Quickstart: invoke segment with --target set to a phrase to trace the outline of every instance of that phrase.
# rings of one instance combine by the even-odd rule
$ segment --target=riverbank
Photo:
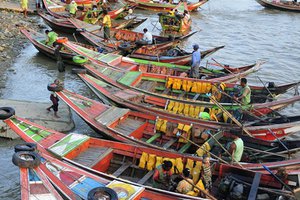
[[[6,87],[5,83],[7,78],[6,73],[9,69],[17,56],[19,55],[21,51],[25,46],[24,44],[27,43],[27,39],[19,32],[22,27],[26,28],[30,28],[40,31],[46,27],[37,16],[31,15],[24,19],[24,15],[18,11],[20,6],[19,5],[19,1],[11,0],[0,0],[1,7],[0,10],[0,19],[1,23],[0,30],[0,60],[1,64],[0,71],[0,97],[2,93],[2,90]],[[32,6],[32,2],[28,7],[32,10],[33,4]],[[11,10],[17,10],[15,11],[9,11]]]

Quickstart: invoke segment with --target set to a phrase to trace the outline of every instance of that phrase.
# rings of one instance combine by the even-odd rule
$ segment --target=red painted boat
[[[170,63],[179,65],[183,65],[190,66],[190,65],[192,58],[192,53],[183,51],[177,47],[170,49],[156,49],[144,47],[143,47],[134,51],[130,54],[127,56],[134,58],[144,59],[146,60],[157,61],[166,63]],[[206,52],[211,50],[209,50],[205,51],[201,51],[201,57],[203,60],[203,55],[208,56],[207,54],[212,55],[210,54],[215,52],[216,51],[208,52]],[[224,46],[220,46],[215,48],[216,49],[220,49],[224,48]]]
[[[173,10],[176,6],[176,4],[166,3],[162,3],[158,1],[144,0],[125,0],[129,3],[137,6],[137,8],[148,10],[156,11],[160,12],[169,11]],[[207,0],[199,0],[199,2],[193,3],[188,4],[187,7],[189,12],[197,10],[200,7],[207,2],[209,1]]]
[[[57,18],[50,15],[39,12],[38,14],[45,22],[48,25],[53,29],[58,30],[64,32],[71,33],[75,33],[77,32],[77,28],[72,25],[68,19],[69,18]],[[119,21],[112,21],[112,27],[117,28],[115,29],[124,28],[134,28],[141,23],[145,21],[145,19],[137,20],[133,18],[132,19]],[[94,25],[95,27],[100,29],[100,26]]]
[[[100,98],[107,102],[115,102],[119,105],[141,112],[154,115],[158,115],[161,117],[167,117],[177,119],[191,123],[218,129],[221,128],[232,129],[233,125],[228,123],[224,123],[227,115],[223,115],[223,120],[215,121],[201,120],[197,114],[204,109],[204,106],[198,107],[192,103],[183,105],[185,110],[178,112],[179,109],[175,110],[176,106],[177,108],[181,105],[176,105],[176,102],[147,95],[127,89],[120,89],[86,74],[79,74],[79,76],[95,93]],[[268,114],[278,109],[283,108],[295,102],[300,100],[300,95],[289,99],[259,104],[253,104],[250,111],[256,114]],[[280,130],[275,128],[273,131],[278,133],[279,136],[285,136],[285,128],[287,132],[286,134],[291,134],[287,130],[292,131],[293,123]],[[221,112],[217,106],[212,105],[210,108],[210,114],[215,113],[215,115],[221,114]],[[259,135],[257,135],[265,138],[266,139],[271,138],[271,134],[267,129]],[[255,132],[257,130],[263,129],[263,127],[258,126],[251,128],[252,126],[247,127],[247,130]],[[232,105],[224,106],[226,110],[236,109],[240,108]],[[168,106],[173,103],[173,107]],[[297,127],[296,132],[299,131]]]
[[[51,15],[57,18],[69,18],[70,16],[69,12],[66,9],[69,5],[60,1],[59,2],[54,0],[43,0],[43,3],[47,12]],[[122,7],[114,10],[108,11],[108,15],[110,15],[111,19],[122,19],[128,15],[129,13],[129,9],[131,9],[130,13],[134,7],[129,7],[127,4]],[[79,16],[76,18],[83,20],[89,12],[89,8],[91,5],[83,7],[88,8],[86,11],[86,9],[82,11],[78,10],[76,15]],[[79,5],[86,4],[86,3],[91,4],[89,3],[93,1],[87,0],[78,0],[77,4]],[[100,11],[96,11],[101,15],[102,14],[102,10],[98,10]],[[95,2],[93,2],[93,3],[97,3]]]
[[[138,196],[146,198],[152,197],[153,193],[162,198],[166,195],[172,199],[178,199],[182,198],[191,199],[199,199],[199,198],[153,188],[145,185],[149,185],[154,168],[164,160],[169,160],[174,163],[179,172],[185,167],[190,169],[193,174],[193,181],[195,184],[199,181],[200,169],[202,162],[201,158],[194,157],[171,152],[157,150],[145,147],[92,138],[88,136],[74,133],[66,135],[46,128],[33,123],[21,118],[14,117],[4,121],[26,141],[37,143],[40,151],[43,158],[41,166],[45,173],[52,181],[55,185],[57,179],[70,189],[81,198],[94,188],[104,186],[114,189],[117,189],[111,185],[117,182],[119,187],[124,189],[121,191],[131,195],[135,192],[128,192],[128,188],[133,187],[143,188]],[[299,174],[299,159],[282,162],[264,163],[275,172],[279,170],[278,165],[285,166],[287,173],[291,172],[290,177],[285,177],[284,182],[292,184],[296,187],[299,186],[299,180],[292,179]],[[249,177],[257,176],[255,172],[227,165],[220,165],[217,183],[223,182],[220,180],[230,173],[233,176],[240,175],[240,181],[249,182]],[[270,191],[278,195],[275,189],[282,189],[282,184],[276,181],[275,178],[262,171],[261,177],[258,182],[260,186],[269,187]],[[47,155],[48,152],[61,159],[66,162],[61,162]],[[256,168],[262,167],[263,164],[255,164]],[[246,168],[254,165],[242,164]],[[281,194],[291,194],[281,190]],[[67,181],[70,176],[72,180]],[[70,163],[74,166],[72,166],[66,163]],[[246,174],[243,178],[242,174]],[[84,185],[85,190],[82,191]],[[152,195],[148,196],[150,192]]]
[[[43,199],[63,200],[64,199],[56,190],[43,172],[39,167],[38,167],[34,169],[26,168],[20,168],[20,176],[21,194],[21,198],[22,200]]]
[[[55,55],[55,48],[51,46],[45,45],[45,34],[40,33],[35,31],[31,29],[27,29],[23,28],[25,29],[21,29],[21,33],[23,33],[34,46],[37,50],[48,57],[49,57],[56,60],[57,59]],[[79,65],[73,61],[73,57],[77,55],[79,55],[65,48],[64,47],[61,51],[60,49],[60,54],[64,62],[74,65]],[[79,45],[84,46],[89,49],[96,51],[97,51],[99,47],[100,47],[103,52],[107,52],[118,53],[114,48],[107,46],[98,46],[97,48],[94,46],[88,45],[81,43],[76,43]]]
[[[77,29],[78,30],[84,30],[79,32],[83,37],[87,39],[87,41],[95,45],[96,45],[100,42],[99,41],[103,40],[103,30],[100,30],[100,28],[94,25],[91,25],[85,22],[75,19],[70,18],[69,20]],[[111,38],[113,38],[113,43],[116,41],[126,41],[130,43],[130,44],[127,43],[122,46],[119,45],[119,44],[115,47],[121,47],[123,49],[129,49],[134,47],[135,48],[136,47],[135,42],[139,40],[140,39],[142,39],[143,35],[142,33],[136,32],[129,30],[124,30],[112,28],[110,31]],[[188,38],[197,32],[192,33],[185,36],[177,37],[166,37],[154,35],[153,37],[154,43],[151,45],[143,45],[145,46],[149,46],[153,48],[158,48],[162,49],[162,45],[170,44],[164,48],[170,48],[170,46],[173,46],[177,44],[183,40]]]

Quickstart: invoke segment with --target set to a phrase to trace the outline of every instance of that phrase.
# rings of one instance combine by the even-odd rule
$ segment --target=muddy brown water
[[[266,82],[273,81],[276,83],[282,83],[300,80],[300,69],[299,65],[300,61],[300,49],[299,45],[300,39],[300,13],[292,13],[265,9],[258,4],[253,0],[211,0],[197,12],[191,14],[193,22],[193,30],[201,30],[201,31],[183,43],[183,47],[191,52],[193,44],[197,43],[202,50],[220,45],[225,45],[225,48],[211,56],[220,62],[237,66],[255,62],[258,59],[267,59],[268,61],[260,71],[250,76],[249,81],[253,84],[261,84],[258,78],[259,77]],[[7,71],[8,80],[7,78],[6,88],[2,90],[2,98],[48,102],[49,97],[49,93],[46,89],[47,84],[57,78],[64,80],[66,88],[88,97],[96,99],[95,95],[87,88],[77,76],[71,73],[71,67],[68,66],[65,73],[59,73],[56,68],[56,62],[42,55],[29,43],[28,43],[16,60],[10,71]],[[11,163],[11,158],[13,154],[13,148],[15,144],[22,142],[21,140],[12,141],[0,139],[0,162],[1,166],[0,181],[0,199],[5,200],[20,199],[20,194],[19,175],[18,168]],[[137,15],[141,17],[148,17],[148,20],[135,30],[141,31],[145,26],[154,34],[159,34],[160,25],[157,23],[157,15],[146,11],[136,10]],[[76,114],[72,114],[76,124],[75,132],[97,136]],[[300,102],[282,111],[282,113],[294,115],[299,114]],[[282,98],[292,96],[295,91],[291,91],[281,97]],[[207,60],[211,61],[209,57]]]

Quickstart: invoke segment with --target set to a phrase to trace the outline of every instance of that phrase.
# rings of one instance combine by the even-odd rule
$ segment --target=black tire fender
[[[24,144],[19,144],[15,145],[14,150],[15,152],[26,151],[31,151],[29,152],[33,151],[36,151],[37,149],[37,144],[35,143],[22,143]]]
[[[104,196],[109,196],[109,199],[112,200],[118,200],[118,196],[116,192],[112,189],[107,187],[97,187],[89,191],[88,196],[88,200],[95,200],[100,199],[98,198],[102,196],[106,195]]]
[[[59,92],[63,90],[63,87],[57,85],[53,83],[49,84],[48,83],[47,89],[50,91],[55,92]]]
[[[0,120],[4,120],[9,118],[13,116],[14,114],[15,116],[15,110],[11,107],[0,107]]]
[[[40,155],[38,153],[31,151],[21,151],[14,153],[12,160],[13,164],[19,167],[24,168],[34,168],[40,165],[41,159]]]

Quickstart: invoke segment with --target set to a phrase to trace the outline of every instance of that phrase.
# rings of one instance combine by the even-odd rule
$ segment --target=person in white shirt
[[[151,33],[149,32],[147,28],[145,28],[143,29],[144,35],[142,40],[146,42],[146,44],[152,44],[152,42],[153,38]]]

